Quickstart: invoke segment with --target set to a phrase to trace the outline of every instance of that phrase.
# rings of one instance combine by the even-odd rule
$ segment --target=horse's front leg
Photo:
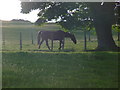
[[[43,41],[43,38],[41,42],[39,42],[39,46],[38,49],[40,49],[40,47],[44,40]]]
[[[51,40],[51,52],[53,49],[53,40]]]
[[[62,40],[60,40],[59,48],[57,49],[61,50],[62,44]]]
[[[49,50],[50,50],[49,43],[48,45],[48,40],[46,40],[46,44]]]

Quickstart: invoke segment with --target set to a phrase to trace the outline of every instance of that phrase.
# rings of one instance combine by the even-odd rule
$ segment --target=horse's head
[[[72,35],[70,32],[65,32],[65,37],[67,37],[71,38],[71,39],[75,45],[77,43],[76,39],[73,33]]]
[[[70,37],[74,44],[78,43],[77,42],[75,37],[74,34],[71,34]]]

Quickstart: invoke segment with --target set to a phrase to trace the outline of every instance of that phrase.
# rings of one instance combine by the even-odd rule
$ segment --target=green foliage
[[[112,25],[112,30],[114,30],[116,32],[120,32],[120,26]]]
[[[71,2],[73,3],[69,2],[57,2],[51,3],[53,2],[49,3],[51,2],[47,3],[49,2],[43,3],[39,3],[31,2],[27,3],[25,2],[20,3],[22,4],[22,11],[23,13],[31,11],[31,10],[39,8],[40,9],[40,13],[39,11],[38,16],[41,18],[37,20],[37,21],[41,20],[42,21],[37,23],[40,24],[42,23],[40,22],[44,21],[40,19],[42,18],[46,18],[46,21],[54,19],[56,19],[57,22],[64,28],[68,30],[81,30],[79,29],[84,28],[83,30],[87,28],[85,27],[93,27],[93,19],[91,17],[91,13],[89,7],[88,8],[87,3],[83,3],[79,2],[80,3],[74,2],[75,3]],[[43,4],[42,6],[40,5]],[[27,6],[28,4],[28,8]]]
[[[39,9],[40,10],[45,9],[46,6],[49,6],[50,3],[46,2],[21,2],[21,8],[22,6],[21,12],[24,13],[28,13],[32,11],[32,10]]]
[[[41,25],[40,26],[46,22],[47,21],[43,18],[39,18],[35,23],[35,25],[39,25],[37,26]]]
[[[89,28],[92,23],[92,19],[90,18],[89,9],[86,5],[85,3],[68,3],[64,2],[66,3],[59,3],[58,5],[58,3],[53,6],[52,6],[46,10],[45,14],[46,18],[51,19],[49,20],[54,19],[61,19],[57,22],[64,28],[70,30],[80,30],[82,28],[86,29],[84,28],[88,26],[89,26]]]

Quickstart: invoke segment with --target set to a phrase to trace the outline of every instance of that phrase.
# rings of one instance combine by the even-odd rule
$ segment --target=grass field
[[[65,40],[65,50],[63,51],[58,51],[59,44],[58,42],[54,42],[54,50],[49,52],[45,43],[41,46],[41,51],[36,48],[38,48],[36,39],[37,33],[40,30],[58,30],[62,28],[58,25],[54,24],[45,24],[44,26],[40,27],[35,26],[27,23],[3,22],[3,34],[4,36],[5,33],[5,37],[3,36],[3,40],[5,38],[5,45],[3,45],[2,57],[3,73],[2,80],[3,88],[56,88],[117,88],[118,86],[118,56],[120,53],[116,52],[84,52],[84,45],[83,32],[79,31],[74,31],[73,33],[75,34],[78,43],[75,46],[69,38]],[[96,36],[93,31],[91,35],[92,42],[87,42],[87,49],[95,49],[97,45]],[[19,33],[22,32],[23,49],[21,50],[20,51],[19,44]],[[31,33],[33,33],[34,44],[31,44]],[[115,41],[117,38],[116,34],[113,35]],[[118,42],[116,41],[117,46]]]
[[[37,32],[41,30],[60,30],[62,29],[59,25],[55,24],[46,24],[40,27],[38,26],[33,25],[33,24],[31,25],[30,23],[24,24],[24,23],[8,22],[3,22],[2,29],[3,27],[3,40],[5,41],[5,45],[3,45],[3,51],[19,51],[20,49],[20,44],[19,46],[20,40],[20,32],[22,33],[22,37],[23,49],[21,50],[25,51],[38,50],[37,41]],[[73,50],[77,52],[83,51],[84,49],[84,35],[83,37],[84,33],[83,32],[79,30],[80,31],[73,31],[73,32],[75,35],[77,40],[77,44],[76,45],[72,43],[72,42],[68,37],[65,41],[65,49],[68,51],[73,51]],[[91,31],[91,38],[92,42],[87,42],[87,49],[95,49],[97,46],[97,39],[95,33],[95,31]],[[54,42],[54,50],[57,51],[58,51],[59,44],[58,42]],[[44,42],[41,48],[41,50],[48,50],[46,45],[45,44]],[[118,33],[113,32],[116,33],[113,36],[115,41],[116,41],[117,46],[118,44],[117,40],[117,36],[116,34]],[[35,44],[32,44],[32,41],[31,34],[33,34],[33,43]],[[49,44],[51,45],[51,43],[49,40]]]
[[[9,52],[7,53],[3,53],[3,87],[18,88],[44,88],[117,88],[118,86],[118,55],[119,54],[110,52],[111,53],[103,52],[99,52],[95,53],[91,52],[87,53],[82,52],[80,53],[55,53],[51,52],[47,53],[43,53],[23,52]]]

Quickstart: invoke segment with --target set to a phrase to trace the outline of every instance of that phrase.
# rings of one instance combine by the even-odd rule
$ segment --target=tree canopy
[[[49,2],[24,2],[20,3],[22,4],[22,12],[25,13],[29,13],[31,10],[38,9],[41,11],[38,14],[39,18],[36,23],[39,24],[41,24],[47,21],[49,21],[53,19],[58,23],[64,28],[69,30],[73,30],[83,28],[88,26],[92,26],[93,22],[92,24],[93,20],[88,5],[88,3],[76,2],[72,3],[74,2],[53,2],[55,3]]]

